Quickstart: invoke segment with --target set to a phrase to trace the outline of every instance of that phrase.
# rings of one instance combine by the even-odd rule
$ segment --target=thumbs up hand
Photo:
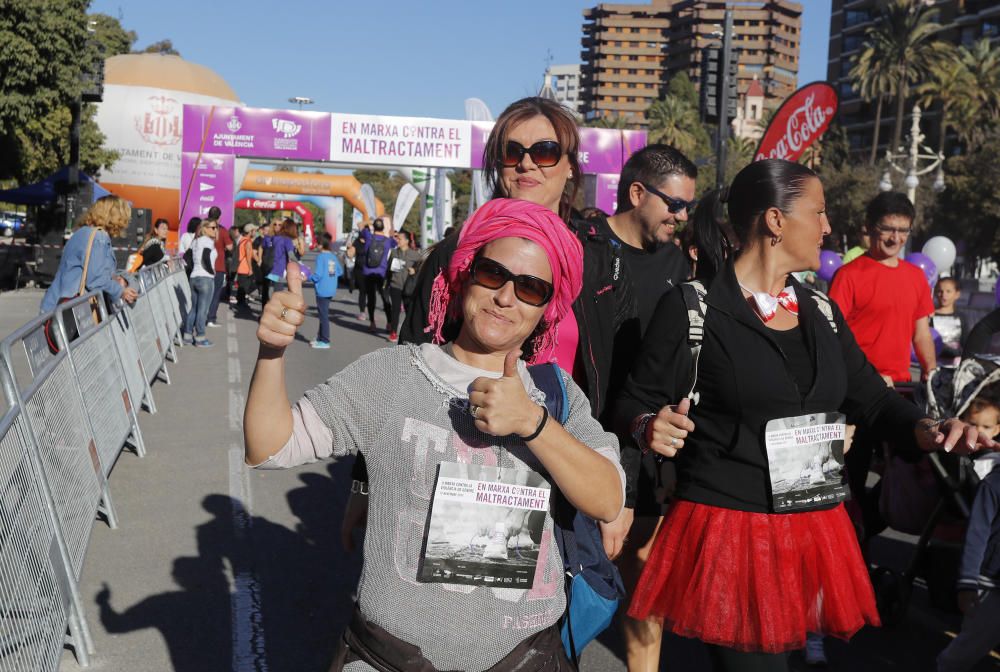
[[[481,377],[474,380],[469,387],[469,412],[473,415],[477,429],[493,436],[505,436],[513,434],[520,436],[528,436],[534,433],[542,417],[542,408],[530,399],[518,373],[517,362],[521,354],[519,351],[509,351],[505,357],[503,376],[499,378]]]
[[[649,449],[667,457],[674,457],[678,451],[682,448],[689,433],[694,431],[696,424],[688,417],[690,410],[691,400],[685,397],[679,404],[671,406],[664,406],[647,426],[645,439]]]
[[[262,311],[257,332],[257,338],[263,345],[283,351],[293,340],[298,327],[303,324],[306,307],[302,292],[302,278],[299,266],[296,262],[289,262],[286,268],[287,290],[274,293]]]

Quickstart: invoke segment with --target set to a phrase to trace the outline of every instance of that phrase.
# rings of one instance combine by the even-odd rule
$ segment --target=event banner
[[[234,219],[234,202],[235,156],[226,154],[211,154],[192,152],[183,152],[181,158],[180,221],[182,229],[192,216],[205,218],[211,206],[218,206],[222,212],[220,224],[228,229],[232,226]]]
[[[777,158],[795,161],[802,156],[806,149],[822,136],[836,116],[839,104],[837,92],[833,86],[825,82],[815,82],[800,88],[784,101],[775,113],[758,146],[754,160]]]
[[[443,168],[466,168],[470,164],[471,128],[469,121],[424,118],[345,114],[333,113],[332,118],[331,141],[329,149],[329,160],[334,162],[413,166]]]
[[[647,131],[637,131],[591,128],[579,127],[580,141],[579,160],[582,171],[587,174],[595,174],[608,173],[619,174],[625,162],[634,152],[646,146],[647,142]],[[472,142],[471,167],[480,170],[483,166],[483,153],[494,122],[470,122],[472,127]]]
[[[185,105],[183,119],[183,148],[184,152],[221,153],[252,157],[318,161],[329,160],[330,136],[330,114],[326,113],[240,107],[204,106]]]

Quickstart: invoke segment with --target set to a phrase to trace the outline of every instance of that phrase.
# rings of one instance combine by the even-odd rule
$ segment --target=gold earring
[[[772,237],[770,242],[772,247],[773,247],[782,242],[782,237],[779,233],[779,235],[775,236]]]

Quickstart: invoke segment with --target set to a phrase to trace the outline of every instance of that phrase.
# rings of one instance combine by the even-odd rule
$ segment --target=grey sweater
[[[368,523],[358,601],[362,614],[394,635],[419,647],[437,669],[485,670],[497,662],[525,638],[557,622],[565,608],[562,563],[552,536],[552,518],[546,516],[534,584],[530,590],[416,582],[417,570],[438,463],[461,462],[542,471],[541,463],[518,437],[492,437],[477,431],[467,410],[467,387],[476,377],[498,375],[461,364],[436,345],[425,344],[390,347],[367,354],[310,392],[294,407],[295,432],[284,448],[259,466],[266,468],[281,468],[360,451],[366,456],[371,486]],[[617,439],[591,417],[588,399],[564,372],[570,409],[566,430],[616,464],[624,491]],[[522,361],[518,366],[527,391],[536,402],[542,402],[545,395],[534,387]],[[362,662],[348,664],[348,672],[372,669]]]

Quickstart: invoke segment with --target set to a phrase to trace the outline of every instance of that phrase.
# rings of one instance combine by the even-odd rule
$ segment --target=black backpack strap
[[[700,396],[695,390],[698,377],[698,366],[701,348],[704,338],[704,326],[708,307],[705,301],[707,290],[701,281],[695,280],[681,284],[682,295],[688,314],[688,343],[692,357],[692,363],[689,389],[686,395],[694,405],[698,403]]]

